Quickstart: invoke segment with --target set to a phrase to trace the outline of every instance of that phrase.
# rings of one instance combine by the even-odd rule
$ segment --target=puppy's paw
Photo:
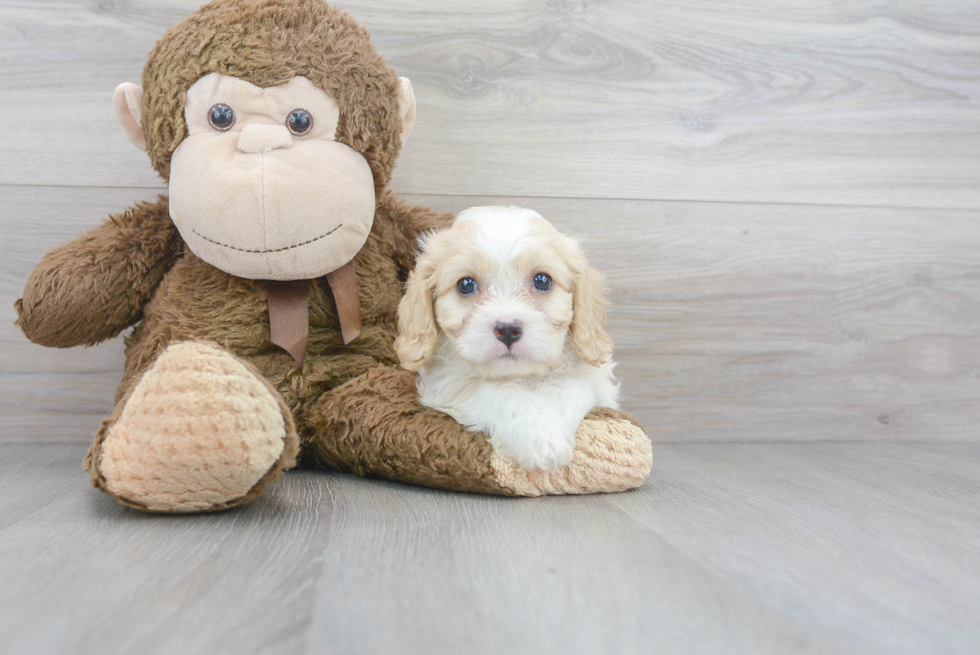
[[[533,470],[554,471],[561,467],[568,465],[571,461],[574,453],[573,445],[566,437],[558,435],[546,437],[530,447],[525,449],[521,452],[515,453],[514,459],[526,470]]]
[[[554,471],[571,463],[574,453],[575,431],[548,421],[530,421],[524,425],[520,431],[515,430],[511,432],[494,434],[491,439],[494,452],[502,457],[513,460],[522,468],[529,471]]]
[[[579,426],[571,463],[552,471],[522,468],[518,461],[504,458],[497,451],[490,462],[497,482],[516,496],[535,496],[555,494],[582,494],[620,492],[640,486],[650,473],[652,465],[652,444],[640,426],[626,414],[611,409],[597,408]]]

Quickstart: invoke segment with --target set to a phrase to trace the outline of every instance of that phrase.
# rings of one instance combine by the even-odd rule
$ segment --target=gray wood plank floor
[[[336,474],[291,471],[263,499],[239,511],[191,518],[139,515],[88,487],[78,464],[85,448],[78,444],[6,444],[0,444],[0,647],[2,653],[426,653],[889,653],[977,653],[980,640],[980,443],[840,444],[677,444],[657,446],[653,476],[641,489],[621,495],[517,500],[440,492]]]

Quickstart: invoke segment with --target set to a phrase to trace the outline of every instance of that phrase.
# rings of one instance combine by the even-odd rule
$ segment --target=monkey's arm
[[[633,488],[644,482],[653,464],[650,440],[628,415],[611,409],[594,409],[578,427],[573,463],[552,473],[541,471],[527,472],[513,462],[495,455],[484,434],[469,432],[449,416],[419,404],[413,375],[403,370],[381,365],[324,394],[305,414],[304,442],[322,465],[362,475],[372,475],[430,487],[499,495],[538,496],[536,495],[617,492]]]
[[[143,307],[182,250],[182,243],[169,215],[167,198],[161,195],[156,202],[140,202],[121,214],[113,215],[101,225],[71,242],[49,252],[44,256],[28,279],[22,299],[16,301],[17,323],[32,342],[50,347],[70,347],[83,344],[92,345],[116,335],[140,319]]]

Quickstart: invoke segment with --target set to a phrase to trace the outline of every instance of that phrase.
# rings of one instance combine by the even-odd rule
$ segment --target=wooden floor
[[[833,444],[673,444],[657,446],[653,475],[643,489],[619,495],[515,500],[439,492],[339,474],[292,472],[256,503],[239,511],[196,517],[158,517],[136,513],[89,489],[77,464],[85,448],[79,444],[0,444],[0,650],[5,653],[421,653],[772,653],[976,654],[980,640],[980,443]]]
[[[156,517],[137,514],[92,491],[79,467],[88,441],[109,407],[123,367],[122,340],[65,352],[33,346],[14,326],[13,304],[40,255],[131,204],[166,190],[114,121],[111,90],[121,81],[138,81],[145,55],[164,31],[196,7],[199,0],[0,0],[0,538],[0,654],[129,653],[975,653],[980,652],[980,340],[980,3],[772,0],[737,3],[630,0],[351,0],[340,3],[368,28],[390,65],[413,80],[420,114],[391,184],[407,200],[450,212],[489,202],[528,205],[583,240],[591,259],[606,274],[612,297],[610,320],[628,409],[642,421],[655,445],[654,471],[644,488],[619,496],[509,500],[445,493],[326,473],[293,472],[250,508],[208,517]]]

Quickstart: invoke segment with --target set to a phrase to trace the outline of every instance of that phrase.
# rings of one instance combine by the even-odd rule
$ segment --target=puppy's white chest
[[[498,454],[515,460],[525,468],[552,470],[571,462],[578,425],[599,400],[596,388],[589,379],[573,376],[530,378],[511,380],[469,380],[463,386],[467,393],[453,393],[438,378],[438,371],[423,371],[419,380],[420,400],[423,404],[445,412],[472,430],[486,433],[494,449]]]

